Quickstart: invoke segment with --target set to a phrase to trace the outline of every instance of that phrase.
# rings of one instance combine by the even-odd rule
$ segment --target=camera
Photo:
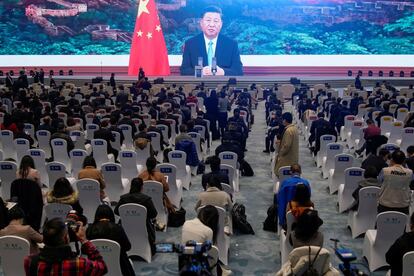
[[[342,262],[343,263],[339,264],[339,269],[343,274],[345,276],[368,276],[363,271],[357,268],[356,263],[350,263],[358,259],[354,252],[350,249],[342,247],[338,247],[339,240],[337,239],[329,239],[334,242],[334,248],[335,254]]]
[[[211,258],[208,253],[212,246],[212,242],[208,241],[201,244],[194,241],[188,241],[185,245],[170,243],[159,243],[155,244],[157,253],[178,253],[178,267],[179,275],[195,275],[208,276],[212,275],[212,270],[217,264],[210,265],[209,260],[213,258]]]

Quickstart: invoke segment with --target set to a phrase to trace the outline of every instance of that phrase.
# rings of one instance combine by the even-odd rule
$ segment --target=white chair
[[[402,272],[402,276],[409,276],[414,275],[414,251],[412,251],[404,254],[403,259],[403,265]]]
[[[44,206],[45,213],[45,217],[49,220],[53,219],[54,218],[60,218],[65,221],[68,214],[72,209],[71,205],[67,204],[57,203],[50,203]]]
[[[119,126],[119,130],[120,128],[123,133],[124,137],[124,142],[125,148],[129,149],[133,149],[132,131],[132,127],[130,125],[126,124],[122,124],[120,125]]]
[[[356,117],[353,115],[346,115],[344,119],[344,126],[341,127],[340,132],[340,137],[342,141],[346,140],[347,139],[347,135],[351,128],[352,124]]]
[[[363,234],[369,229],[374,229],[376,220],[378,196],[381,188],[372,186],[373,187],[366,187],[359,190],[359,203],[357,211],[349,211],[348,216],[348,221],[347,225],[351,231],[352,238],[356,238],[362,234]]]
[[[98,170],[102,165],[102,164],[110,162],[114,162],[114,155],[112,154],[108,154],[107,149],[107,141],[106,141],[102,139],[92,139],[91,142],[93,156],[96,162]]]
[[[136,148],[136,164],[138,167],[138,171],[141,172],[143,171],[146,165],[146,162],[147,160],[150,156],[150,144],[147,144],[147,145],[144,149]]]
[[[99,126],[97,124],[89,123],[87,123],[86,126],[86,138],[89,142],[90,141],[94,138],[94,132],[99,129]],[[88,122],[88,118],[86,116],[86,121]]]
[[[149,263],[151,262],[151,247],[148,239],[148,235],[146,223],[147,219],[147,211],[145,207],[141,205],[128,203],[120,206],[119,208],[119,212],[123,227],[130,241],[132,247],[129,252],[129,256],[140,256]]]
[[[363,256],[367,259],[370,271],[372,272],[382,267],[387,265],[385,258],[386,253],[390,247],[395,241],[398,238],[404,233],[407,223],[407,215],[399,212],[389,211],[378,214],[376,222],[377,228],[376,230],[372,229],[367,230],[365,235],[363,247]]]
[[[70,136],[74,143],[75,147],[75,149],[80,149],[85,150],[86,148],[85,146],[86,142],[85,135],[83,131],[79,131],[75,130],[74,131],[70,131]]]
[[[207,131],[208,131],[204,126],[200,125],[195,125],[193,129],[198,133],[201,135],[202,139],[204,139],[206,146],[207,144]]]
[[[47,174],[46,167],[46,161],[45,152],[41,149],[29,149],[27,153],[27,155],[31,156],[33,158],[36,170],[40,173],[42,182],[44,184],[47,186],[49,186],[48,179],[46,179]]]
[[[4,236],[0,238],[0,255],[2,267],[3,272],[5,276],[12,275],[25,275],[24,262],[24,258],[30,254],[30,243],[26,239],[16,236]]]
[[[318,152],[317,153],[316,159],[317,167],[321,167],[322,165],[323,158],[326,157],[326,146],[330,143],[334,143],[335,141],[335,136],[333,135],[322,135],[320,138],[320,148]]]
[[[412,127],[407,127],[402,130],[401,140],[399,141],[399,145],[402,151],[407,152],[407,150],[408,146],[412,145],[414,140],[414,128]]]
[[[60,138],[56,138],[51,140],[51,144],[53,151],[53,155],[54,161],[59,162],[65,165],[66,168],[70,173],[71,169],[71,165],[69,157],[67,150],[67,144],[66,140]]]
[[[227,215],[227,213],[223,208],[216,206],[215,206],[218,211],[219,214],[219,218],[218,229],[216,245],[219,251],[219,259],[226,265],[228,265],[228,254],[230,246],[230,238],[224,231],[225,224],[225,220]],[[206,206],[202,206],[196,211],[198,212],[203,208]]]
[[[199,160],[203,160],[203,153],[201,147],[201,135],[199,133],[193,132],[189,132],[188,134],[192,139],[192,140],[196,146],[196,149],[198,157]]]
[[[330,169],[334,169],[335,160],[335,156],[339,154],[343,153],[343,145],[339,143],[331,143],[326,146],[326,158],[323,158],[322,163],[322,174],[324,179],[328,177]]]
[[[119,158],[122,169],[122,178],[131,179],[138,176],[137,159],[137,154],[135,151],[131,150],[124,150],[119,152]]]
[[[274,194],[277,194],[279,190],[281,183],[283,183],[284,180],[292,175],[292,173],[290,167],[291,166],[284,166],[280,167],[278,172],[279,174],[279,178],[273,183],[275,183],[273,189]]]
[[[228,184],[224,183],[221,183],[222,189],[224,191],[230,195],[232,197],[234,193],[234,191],[233,187]]]
[[[16,153],[14,148],[13,133],[12,131],[8,130],[3,130],[1,131],[0,132],[0,136],[2,144],[3,153],[3,157],[4,159],[11,158],[15,160],[16,160]]]
[[[87,150],[77,149],[73,149],[69,154],[71,162],[72,174],[72,175],[75,179],[79,179],[78,178],[79,171],[83,168],[83,163],[86,156],[88,156],[88,153],[85,151]]]
[[[350,208],[351,208],[355,201],[352,194],[358,186],[359,181],[364,179],[363,175],[365,170],[357,167],[347,168],[344,172],[345,176],[344,177],[344,183],[340,183],[338,190],[338,195],[339,211],[340,213],[344,212]]]
[[[120,261],[120,257],[121,249],[120,244],[115,241],[107,239],[94,239],[96,240],[91,240],[91,241],[95,246],[103,258],[107,267],[108,271],[108,275],[115,276],[121,276],[123,275],[121,271]]]
[[[114,163],[108,162],[110,163],[105,163],[101,166],[101,170],[104,178],[106,186],[105,191],[112,202],[117,202],[121,195],[129,192],[129,180],[125,178],[122,178],[122,168],[120,164]]]
[[[387,136],[387,137],[389,136],[391,131],[392,125],[394,118],[391,116],[382,116],[381,119],[381,134]]]
[[[66,177],[66,172],[65,174],[66,169],[65,165],[62,163],[54,161],[46,164],[46,169],[49,180],[48,182],[49,184],[49,188],[52,189],[57,179]]]
[[[364,122],[361,120],[354,120],[352,123],[350,131],[348,134],[347,141],[348,148],[351,149],[355,147],[358,143],[360,141],[356,141],[360,138],[360,129],[364,126]]]
[[[163,124],[158,124],[156,125],[157,129],[161,130],[163,136],[163,140],[167,145],[169,144],[169,140],[168,131],[169,127]]]
[[[168,154],[169,162],[177,167],[177,178],[181,181],[183,188],[189,191],[191,179],[191,170],[190,166],[186,165],[186,160],[187,156],[185,152],[183,151],[173,150],[175,151],[170,151]]]
[[[3,199],[6,200],[10,199],[11,185],[12,182],[16,179],[17,165],[15,162],[9,161],[0,161],[0,176],[1,184],[0,188],[1,194]]]
[[[281,264],[285,264],[288,259],[289,254],[293,249],[294,248],[290,245],[289,238],[291,234],[292,230],[292,226],[296,219],[295,218],[292,213],[292,212],[288,211],[286,215],[286,222],[287,228],[286,233],[283,229],[280,233],[280,244],[281,260]]]
[[[352,167],[354,159],[353,155],[347,154],[339,154],[335,156],[335,158],[334,169],[330,169],[328,178],[329,186],[329,190],[330,194],[335,194],[338,190],[339,185],[345,181],[344,178],[344,171],[348,168]]]
[[[161,135],[157,132],[148,132],[147,135],[151,137],[151,144],[154,151],[158,153],[158,159],[161,158],[162,154],[161,147]],[[145,160],[146,162],[146,159]]]
[[[121,134],[119,132],[115,131],[111,131],[112,135],[115,139],[115,141],[110,141],[112,148],[113,148],[119,152],[121,149]]]
[[[406,118],[408,116],[408,112],[409,112],[408,108],[399,108],[397,111],[397,115],[396,119],[403,122]]]
[[[24,123],[24,129],[27,134],[32,138],[35,139],[35,129],[33,124],[28,123]]]
[[[233,176],[234,183],[233,188],[234,186],[235,192],[237,192],[239,191],[239,187],[240,179],[239,181],[240,176],[240,172],[238,168],[238,156],[236,153],[228,151],[224,151],[219,154],[219,157],[221,161],[221,164],[224,164],[232,166],[234,169],[234,178]]]
[[[158,214],[157,215],[157,221],[162,223],[166,226],[163,231],[166,231],[168,222],[168,214],[167,210],[164,206],[163,201],[163,186],[160,182],[154,181],[144,181],[143,190],[142,192],[147,195],[151,197]]]
[[[51,155],[50,138],[51,134],[49,131],[45,130],[39,130],[36,132],[37,142],[38,140],[38,145],[40,149],[44,150],[46,159],[51,157]]]
[[[177,169],[175,165],[166,163],[162,163],[157,165],[157,169],[162,173],[168,177],[169,191],[166,193],[172,204],[179,210],[181,206],[181,202],[183,194],[183,189],[181,181],[177,179]]]
[[[235,179],[235,174],[236,174],[235,170],[232,166],[225,164],[220,164],[220,171],[225,174],[227,174],[227,175],[229,179],[229,184],[230,182],[232,189],[233,187],[233,191],[239,191],[239,187],[237,186],[238,184]]]
[[[196,103],[187,103],[187,105],[190,109],[191,113],[191,118],[193,118],[193,119],[197,117],[197,113],[196,110],[197,106]]]
[[[76,181],[76,186],[79,193],[79,202],[82,207],[84,211],[84,214],[87,218],[89,222],[93,222],[95,214],[97,207],[101,204],[100,193],[100,185],[98,181],[93,179],[84,178]]]
[[[21,160],[25,154],[26,156],[28,150],[30,149],[30,145],[28,140],[23,138],[18,138],[14,140],[14,147],[16,151],[16,161],[19,165]]]
[[[388,143],[398,144],[398,140],[402,139],[401,138],[403,127],[404,126],[403,122],[399,121],[394,121],[391,126],[391,128],[390,135],[388,139]]]
[[[399,149],[398,145],[390,143],[386,143],[388,144],[384,144],[380,146],[378,150],[382,149],[386,149],[391,153],[395,152],[394,151]]]

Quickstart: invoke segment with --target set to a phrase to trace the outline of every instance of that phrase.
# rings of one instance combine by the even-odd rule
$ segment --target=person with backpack
[[[310,209],[306,209],[297,219],[297,221],[293,223],[292,227],[292,231],[289,238],[289,242],[293,248],[296,248],[304,246],[314,246],[323,247],[324,240],[324,236],[319,230],[319,228],[323,223],[322,219],[318,215],[318,211]]]

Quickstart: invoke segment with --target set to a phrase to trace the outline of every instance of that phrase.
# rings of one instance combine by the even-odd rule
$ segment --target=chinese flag
[[[170,70],[168,58],[168,54],[155,2],[155,0],[139,0],[138,11],[131,47],[128,74],[138,76],[139,68],[142,67],[146,75],[153,76],[166,75],[170,75]]]

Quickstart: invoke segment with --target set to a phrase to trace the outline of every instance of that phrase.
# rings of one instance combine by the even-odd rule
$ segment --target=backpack
[[[232,217],[233,226],[233,230],[236,230],[237,233],[242,234],[250,234],[254,235],[255,233],[251,226],[247,221],[245,211],[245,206],[241,204],[237,203],[236,202],[233,206],[231,213]]]
[[[267,213],[267,217],[263,223],[263,230],[273,232],[277,232],[278,226],[278,213],[277,206],[274,204],[273,204],[268,208]]]
[[[320,247],[315,256],[313,260],[311,262],[311,248],[309,245],[309,251],[308,260],[309,260],[307,269],[306,270],[303,274],[300,275],[305,276],[322,276],[314,267],[314,265],[319,254],[322,248],[323,247]],[[292,274],[293,276],[293,269],[291,265]]]
[[[241,174],[242,176],[246,176],[251,177],[249,176],[254,176],[254,172],[252,168],[248,162],[243,159],[239,161]]]

